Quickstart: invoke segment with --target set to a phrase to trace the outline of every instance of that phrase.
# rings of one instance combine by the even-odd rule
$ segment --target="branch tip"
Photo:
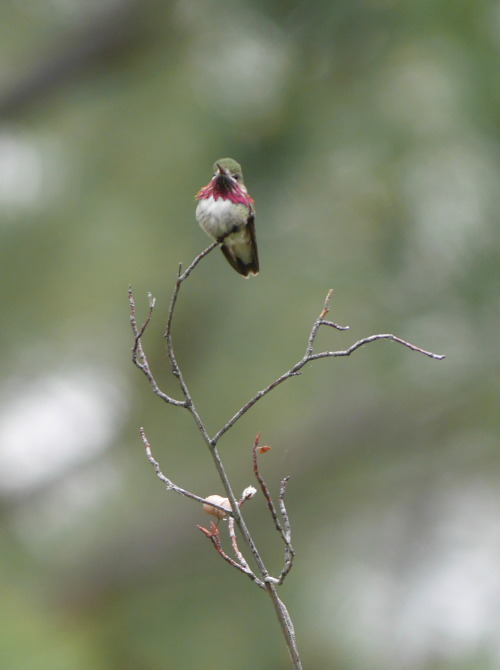
[[[319,319],[324,319],[324,318],[328,313],[330,309],[330,302],[335,289],[331,288],[328,292],[324,302],[324,306],[322,311],[320,314]]]

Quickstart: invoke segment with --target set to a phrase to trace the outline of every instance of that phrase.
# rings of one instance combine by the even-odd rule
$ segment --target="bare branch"
[[[173,491],[178,494],[214,508],[219,509],[230,517],[228,524],[232,547],[239,562],[235,561],[225,553],[221,547],[218,526],[212,523],[210,531],[200,525],[196,526],[209,538],[220,555],[230,564],[246,574],[261,588],[266,588],[265,584],[253,573],[238,547],[235,533],[234,524],[233,512],[218,504],[212,500],[208,500],[189,491],[177,485],[166,476],[162,472],[159,464],[153,456],[149,442],[145,434],[145,430],[141,426],[140,433],[145,449],[147,457],[154,469],[158,477],[165,485],[167,489]],[[254,495],[255,491],[254,487],[247,487],[244,492],[238,504],[240,506]]]
[[[316,340],[317,333],[321,325],[327,325],[342,331],[349,330],[349,326],[341,326],[330,321],[325,321],[325,316],[330,312],[330,303],[334,290],[330,288],[325,299],[323,309],[314,323],[309,336],[305,355],[306,357],[312,354],[315,338]]]
[[[195,258],[182,274],[182,264],[179,265],[177,278],[172,296],[168,314],[167,324],[165,334],[166,339],[171,337],[172,324],[175,307],[182,283],[188,278],[191,273],[201,260],[207,256],[212,250],[218,246],[218,242],[214,242],[199,254]]]
[[[382,339],[388,339],[398,343],[414,351],[422,354],[436,360],[443,360],[446,356],[434,353],[412,344],[392,334],[376,334],[362,339],[358,341],[345,350],[335,351],[327,351],[311,355],[308,360],[316,360],[320,358],[348,356],[355,351],[364,345]]]
[[[142,326],[138,328],[136,317],[136,310],[132,287],[129,285],[128,294],[129,298],[130,320],[131,326],[134,336],[134,344],[132,350],[132,360],[135,366],[139,368],[145,375],[148,379],[154,393],[158,396],[165,402],[172,405],[186,407],[186,402],[174,399],[161,391],[150,369],[147,357],[142,346],[142,337],[151,320],[155,304],[155,300],[150,293],[148,294],[149,302],[149,310],[146,320]]]
[[[288,514],[284,502],[284,498],[286,490],[287,485],[289,480],[289,476],[287,476],[282,480],[281,484],[279,496],[279,501],[280,511],[283,519],[284,525],[285,538],[289,543],[291,535],[291,526],[289,520]]]
[[[172,336],[172,325],[175,308],[180,289],[183,282],[191,273],[201,260],[207,256],[219,243],[214,242],[197,256],[183,273],[181,263],[179,266],[177,278],[169,307],[166,329],[164,335],[166,342],[168,355],[171,365],[172,372],[174,376],[178,381],[182,392],[185,398],[184,406],[190,411],[197,426],[204,438],[207,444],[210,445],[211,441],[203,423],[194,405],[192,398],[177,361],[173,345]]]
[[[159,464],[153,457],[149,442],[145,434],[144,428],[141,427],[140,433],[145,449],[147,457],[154,469],[158,477],[166,486],[167,490],[171,490],[178,494],[196,501],[200,503],[209,505],[222,511],[227,515],[231,516],[232,512],[212,501],[206,500],[206,499],[180,487],[173,482],[167,477],[163,473],[160,468]]]
[[[198,529],[206,535],[211,541],[216,550],[222,558],[232,566],[247,575],[254,583],[261,588],[266,589],[266,585],[252,572],[246,563],[241,565],[224,552],[221,546],[219,532],[217,527],[212,521],[210,531],[203,527],[198,525]]]
[[[284,580],[292,568],[293,560],[296,555],[291,543],[291,525],[289,520],[288,513],[285,506],[284,499],[287,484],[289,480],[288,476],[282,479],[279,496],[279,504],[284,526],[284,532],[283,539],[285,543],[285,564],[279,576],[279,584],[283,584]]]
[[[258,433],[255,439],[252,450],[253,466],[254,474],[260,486],[277,530],[283,539],[284,536],[284,532],[280,522],[268,488],[260,472],[258,464],[258,446],[260,441],[261,433]]]
[[[237,539],[235,531],[235,525],[234,518],[230,518],[228,521],[228,530],[231,542],[232,547],[238,562],[245,570],[248,573],[252,572],[246,560],[243,555],[238,546]]]
[[[238,546],[235,528],[235,520],[234,517],[228,520],[228,530],[233,550],[238,561],[247,572],[251,572],[250,568]],[[245,502],[253,497],[257,491],[254,487],[250,486],[245,489],[238,503],[238,507],[241,507]]]
[[[288,478],[282,479],[279,495],[279,514],[259,469],[258,458],[260,434],[256,437],[253,448],[253,462],[254,472],[265,498],[276,528],[285,545],[285,563],[278,579],[270,575],[240,512],[240,505],[252,495],[250,487],[246,489],[241,499],[237,502],[217,449],[218,440],[259,400],[289,378],[301,374],[302,369],[310,362],[323,358],[348,356],[366,344],[383,339],[388,339],[414,351],[439,361],[445,357],[428,351],[392,334],[375,334],[357,341],[345,350],[314,352],[314,347],[319,329],[324,326],[340,330],[348,330],[348,326],[341,326],[326,318],[329,312],[333,289],[328,291],[322,310],[314,322],[308,337],[303,357],[278,378],[258,392],[211,438],[208,433],[200,416],[197,411],[177,360],[173,345],[172,328],[176,305],[182,284],[197,266],[219,243],[214,242],[197,256],[183,273],[180,264],[169,307],[166,327],[164,335],[172,372],[179,384],[184,400],[175,400],[160,390],[150,369],[142,344],[142,338],[151,321],[155,302],[149,293],[149,310],[145,323],[139,328],[136,321],[134,300],[129,287],[130,320],[135,339],[131,357],[135,365],[146,375],[154,392],[167,403],[185,408],[190,412],[209,450],[231,508],[230,512],[225,508],[183,489],[176,485],[161,472],[158,462],[153,458],[149,443],[142,428],[141,435],[148,458],[160,479],[168,489],[229,514],[228,528],[231,544],[237,560],[228,556],[222,548],[218,526],[212,523],[210,530],[197,526],[211,541],[218,553],[231,565],[248,576],[260,587],[266,590],[272,602],[295,669],[301,670],[301,663],[296,644],[292,622],[284,604],[278,597],[276,587],[282,584],[291,568],[295,554],[291,542],[291,527],[284,500]],[[250,568],[238,545],[235,526],[237,526],[257,566],[256,575]]]
[[[259,443],[261,434],[259,433],[255,439],[252,451],[253,463],[253,468],[255,476],[258,481],[267,504],[276,528],[285,545],[285,564],[277,581],[278,584],[282,584],[286,576],[290,572],[295,554],[294,550],[291,544],[291,528],[286,508],[284,502],[284,498],[286,487],[289,477],[284,478],[281,483],[279,498],[279,505],[281,514],[283,519],[284,527],[282,526],[268,488],[260,472],[258,463]]]
[[[261,390],[236,412],[234,416],[212,437],[212,442],[216,443],[237,421],[263,397],[283,382],[292,377],[300,374],[301,369],[310,362],[323,358],[348,356],[364,345],[380,339],[389,339],[402,345],[416,352],[437,360],[442,360],[446,356],[433,353],[410,343],[392,334],[377,334],[361,339],[345,350],[333,351],[326,351],[318,353],[312,353],[316,337],[320,327],[324,325],[340,330],[348,330],[349,326],[342,326],[324,319],[330,308],[330,302],[333,291],[331,288],[326,297],[323,309],[314,323],[309,336],[304,356],[297,363],[266,387]]]
[[[182,283],[191,273],[201,260],[207,256],[213,249],[219,246],[219,242],[213,242],[194,259],[184,272],[181,275],[181,265],[179,265],[179,276],[178,274],[179,283]]]

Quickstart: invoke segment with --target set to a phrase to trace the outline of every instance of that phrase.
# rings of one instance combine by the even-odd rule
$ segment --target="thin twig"
[[[224,507],[195,494],[177,485],[164,475],[160,468],[159,464],[153,456],[149,442],[145,434],[144,428],[141,427],[140,433],[145,449],[147,457],[154,469],[158,477],[166,486],[167,490],[171,490],[182,496],[187,497],[198,502],[221,510],[227,515],[232,516],[232,512]]]
[[[247,572],[251,572],[250,568],[246,560],[243,555],[238,546],[237,539],[235,531],[235,525],[234,518],[230,518],[228,521],[228,529],[229,535],[231,542],[232,547],[238,562]]]
[[[291,526],[285,505],[284,498],[289,477],[288,476],[282,479],[279,496],[279,504],[284,526],[284,534],[283,538],[285,543],[285,564],[279,576],[279,582],[281,585],[292,568],[293,560],[296,555],[291,543]]]
[[[172,338],[172,327],[174,312],[181,286],[183,282],[191,273],[201,260],[207,256],[219,243],[214,242],[197,256],[182,274],[182,264],[179,265],[177,278],[173,292],[169,308],[166,329],[164,335],[166,342],[168,355],[171,365],[172,372],[174,376],[178,381],[182,392],[185,398],[184,406],[190,411],[197,426],[208,445],[210,445],[211,441],[207,431],[195,407],[187,385],[184,379],[176,358]]]
[[[285,537],[289,542],[291,535],[291,527],[287,511],[284,502],[284,498],[286,490],[287,485],[289,480],[289,476],[286,476],[281,483],[279,497],[279,501],[280,511],[283,519],[284,525],[284,529]]]
[[[252,572],[246,563],[244,565],[240,564],[233,559],[223,550],[220,542],[220,538],[217,526],[212,521],[210,531],[202,526],[198,525],[198,529],[210,539],[216,550],[222,558],[232,566],[245,574],[261,588],[265,589],[266,585]]]
[[[325,351],[317,354],[313,354],[309,357],[307,362],[327,357],[335,357],[348,356],[364,345],[378,340],[387,339],[391,340],[404,346],[411,350],[436,360],[443,360],[445,355],[436,354],[430,351],[426,350],[392,334],[376,334],[360,339],[346,350],[332,351]]]
[[[437,360],[442,360],[446,356],[433,353],[404,340],[392,334],[376,334],[362,339],[351,345],[348,349],[336,351],[325,351],[318,353],[312,353],[316,337],[320,327],[324,325],[340,330],[347,330],[349,326],[340,326],[323,318],[328,313],[333,290],[331,288],[326,297],[322,311],[314,323],[309,335],[304,356],[288,370],[266,387],[258,392],[244,405],[227,422],[211,439],[214,444],[250,409],[263,397],[289,378],[301,374],[301,370],[310,362],[324,358],[348,356],[364,345],[377,340],[389,339],[402,345],[416,352]]]
[[[276,528],[283,539],[284,537],[284,532],[280,522],[268,488],[260,472],[258,462],[258,447],[261,435],[261,433],[258,433],[255,439],[252,450],[253,468],[254,474],[260,486]]]
[[[233,517],[228,520],[228,530],[233,550],[238,561],[243,567],[249,571],[251,571],[242,553],[239,548],[235,531],[235,519]],[[253,486],[249,486],[244,490],[240,499],[238,502],[238,508],[240,508],[245,502],[253,497],[257,491]]]
[[[145,375],[148,379],[154,393],[158,396],[165,402],[172,405],[186,407],[185,401],[176,400],[165,393],[161,391],[152,373],[145,353],[142,344],[142,338],[151,320],[155,304],[155,300],[150,293],[148,294],[149,304],[149,310],[146,320],[143,325],[139,328],[136,320],[136,309],[132,287],[129,285],[128,294],[129,298],[130,320],[131,326],[134,336],[134,344],[132,350],[132,361]]]
[[[286,508],[284,502],[286,487],[289,477],[284,478],[281,483],[279,498],[279,505],[281,514],[283,519],[284,527],[282,526],[275,506],[266,483],[260,472],[258,461],[260,433],[256,437],[252,448],[253,466],[254,474],[260,486],[276,528],[285,545],[285,563],[283,568],[277,581],[278,584],[282,584],[285,578],[290,571],[293,563],[295,552],[291,544],[291,528]]]
[[[306,357],[312,354],[315,338],[316,340],[317,333],[321,325],[327,325],[341,331],[349,330],[349,326],[341,326],[333,322],[324,320],[329,312],[331,300],[334,290],[330,288],[325,299],[323,308],[320,314],[314,323],[309,336],[305,354]]]

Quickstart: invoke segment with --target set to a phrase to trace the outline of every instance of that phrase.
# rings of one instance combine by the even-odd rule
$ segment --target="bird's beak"
[[[226,173],[225,169],[219,164],[217,162],[218,173],[221,175],[225,175]]]

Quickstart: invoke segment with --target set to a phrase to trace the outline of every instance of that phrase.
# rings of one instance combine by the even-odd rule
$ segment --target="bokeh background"
[[[388,331],[448,357],[438,363],[384,340],[363,348],[350,357],[317,362],[255,406],[219,444],[236,491],[252,483],[250,447],[258,430],[273,448],[261,461],[266,478],[275,493],[282,475],[290,474],[288,501],[298,558],[281,593],[294,619],[305,669],[486,670],[500,667],[500,474],[498,385],[500,152],[500,4],[493,0],[403,2],[356,0],[278,2],[199,0],[52,0],[23,2],[4,0],[0,9],[0,265],[1,276],[0,545],[0,660],[7,670],[288,669],[288,657],[268,600],[251,582],[221,561],[195,525],[208,522],[197,504],[166,492],[144,456],[138,428],[144,426],[161,467],[176,483],[201,495],[222,493],[205,448],[187,413],[162,404],[130,361],[127,286],[133,284],[140,318],[146,315],[148,290],[157,298],[157,309],[145,342],[156,377],[167,392],[179,395],[168,368],[162,333],[178,262],[186,264],[210,242],[195,223],[193,194],[210,179],[213,160],[229,154],[241,162],[256,205],[261,275],[245,282],[215,250],[183,287],[173,331],[179,359],[199,410],[212,434],[251,396],[299,360],[328,288],[335,288],[331,318],[352,328],[347,333],[321,332],[317,348],[342,349],[365,335]],[[247,504],[247,519],[272,570],[281,569],[282,548],[260,499]]]

